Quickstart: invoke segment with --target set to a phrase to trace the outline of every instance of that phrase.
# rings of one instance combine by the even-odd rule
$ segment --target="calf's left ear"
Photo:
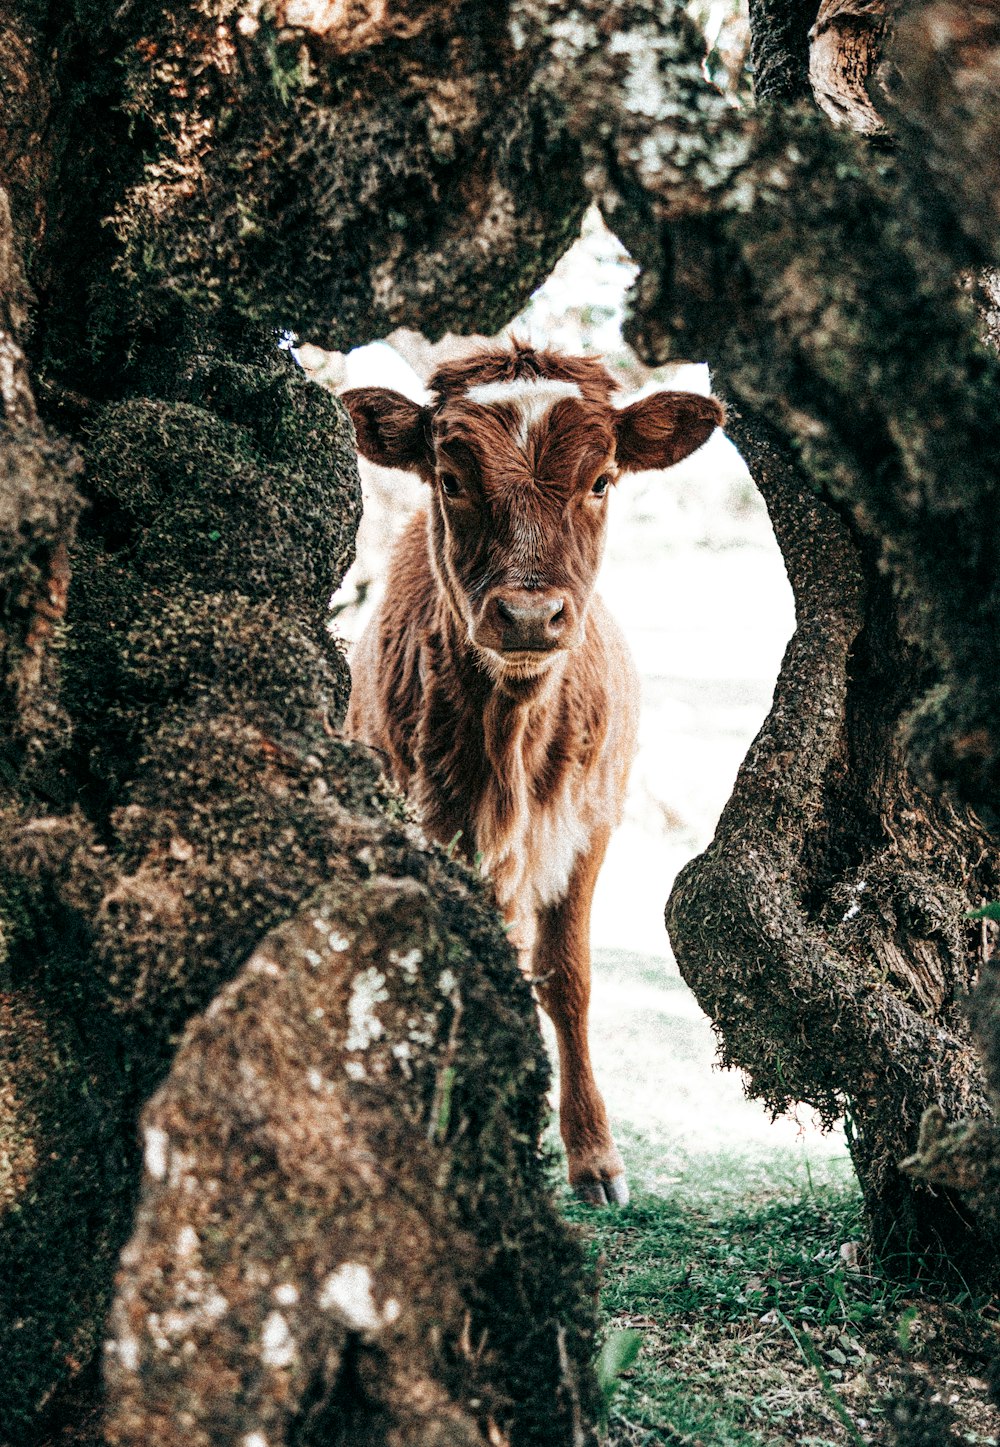
[[[723,425],[725,416],[723,406],[713,397],[677,391],[659,391],[637,401],[616,414],[616,459],[624,471],[637,471],[666,468],[680,461],[703,445],[717,427]]]

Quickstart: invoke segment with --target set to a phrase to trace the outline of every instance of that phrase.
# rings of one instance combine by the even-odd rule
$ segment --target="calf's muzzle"
[[[533,652],[546,652],[571,646],[575,631],[572,603],[563,593],[528,589],[494,589],[484,601],[474,633],[474,642],[500,653]]]

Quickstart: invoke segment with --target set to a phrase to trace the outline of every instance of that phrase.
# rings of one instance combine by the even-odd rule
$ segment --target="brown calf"
[[[454,841],[491,876],[513,941],[557,1032],[561,1075],[560,1121],[573,1187],[591,1203],[627,1202],[629,1190],[589,1059],[590,913],[594,887],[612,830],[619,821],[637,735],[638,683],[628,647],[593,588],[605,542],[607,497],[620,472],[671,466],[703,444],[723,417],[713,398],[669,391],[656,393],[619,410],[610,402],[615,384],[598,360],[562,356],[515,342],[441,367],[431,381],[432,401],[425,407],[380,387],[345,392],[361,453],[378,464],[414,470],[429,484],[428,506],[416,514],[394,550],[383,602],[356,647],[347,732],[383,753],[394,779],[417,802],[427,834],[442,842]]]

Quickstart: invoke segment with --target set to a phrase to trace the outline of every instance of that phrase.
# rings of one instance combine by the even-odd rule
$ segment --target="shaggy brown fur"
[[[637,734],[638,683],[625,640],[593,590],[605,540],[607,499],[621,471],[669,466],[701,445],[723,419],[715,398],[662,391],[619,411],[610,402],[615,384],[597,359],[565,357],[515,342],[511,348],[489,348],[441,368],[431,381],[433,400],[425,408],[381,387],[346,392],[361,452],[377,463],[414,470],[430,484],[429,506],[416,514],[394,550],[384,601],[356,648],[347,732],[382,752],[394,779],[417,802],[427,833],[444,843],[454,840],[491,875],[515,945],[558,1032],[561,1073],[561,1124],[573,1186],[587,1199],[598,1203],[628,1200],[623,1167],[592,1072],[586,1032],[590,982],[589,924],[592,895],[611,831],[619,821]]]

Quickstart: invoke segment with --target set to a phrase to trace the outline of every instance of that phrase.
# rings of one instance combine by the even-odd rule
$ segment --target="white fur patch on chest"
[[[508,923],[511,942],[525,957],[533,948],[539,911],[564,899],[576,861],[589,847],[596,825],[607,811],[607,801],[598,790],[595,798],[594,783],[579,775],[567,779],[557,795],[541,807],[531,796],[520,760],[512,772],[516,806],[505,827],[498,825],[495,794],[489,789],[481,801],[476,821],[477,846],[481,854],[483,872],[492,878],[499,903]]]
[[[499,830],[490,793],[485,795],[479,810],[476,831],[482,870],[492,878],[499,904],[508,923],[511,942],[524,955],[534,946],[538,911],[564,898],[574,864],[591,840],[592,825],[567,787],[545,809],[529,805],[526,791],[522,792],[513,818],[505,829]]]
[[[522,847],[522,857],[530,861],[530,880],[537,908],[556,903],[564,897],[574,864],[590,843],[594,820],[585,816],[578,801],[573,798],[570,789],[566,788],[554,803],[527,820]]]
[[[518,414],[518,440],[522,446],[526,445],[530,426],[542,420],[550,408],[557,402],[566,398],[582,399],[582,394],[577,384],[551,378],[537,378],[494,383],[479,384],[469,388],[465,394],[468,400],[483,406],[502,404],[514,407]]]

